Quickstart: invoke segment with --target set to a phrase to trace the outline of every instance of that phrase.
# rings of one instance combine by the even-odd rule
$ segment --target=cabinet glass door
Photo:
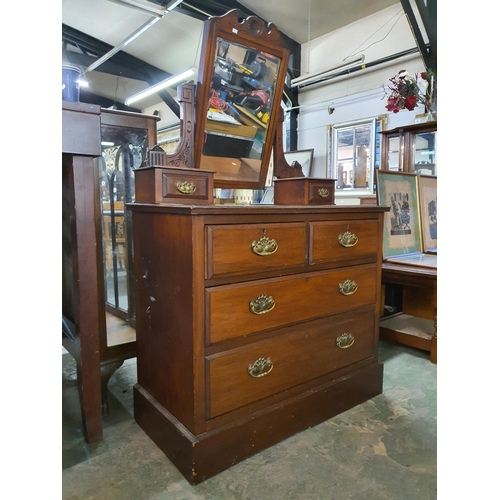
[[[435,131],[414,134],[412,138],[412,151],[411,172],[427,175],[437,175],[437,163],[436,159],[437,153],[437,132]]]
[[[148,143],[148,131],[144,129],[134,129],[111,125],[102,125],[102,155],[99,159],[100,190],[105,284],[106,310],[115,316],[123,319],[129,324],[134,324],[135,317],[134,304],[134,291],[132,269],[132,258],[131,216],[125,209],[126,204],[135,201],[134,169],[139,168],[146,154]],[[123,343],[126,339],[113,339],[108,330],[108,346]],[[127,341],[134,341],[134,337]]]
[[[388,158],[387,170],[398,171],[403,170],[401,160],[403,152],[402,150],[403,144],[402,144],[400,135],[396,135],[398,136],[388,137],[388,149],[387,160]]]

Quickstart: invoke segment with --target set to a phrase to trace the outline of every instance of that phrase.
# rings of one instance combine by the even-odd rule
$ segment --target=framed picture
[[[288,164],[291,165],[295,160],[301,165],[303,173],[305,177],[309,177],[311,172],[313,157],[314,149],[309,149],[305,150],[301,150],[289,152],[285,152],[284,156]]]
[[[421,222],[422,244],[424,253],[437,253],[437,176],[425,175],[420,175],[418,180],[419,192],[419,198]]]
[[[422,252],[421,237],[421,230],[419,208],[418,175],[411,173],[377,170],[377,205],[390,207],[390,211],[384,214],[383,243],[383,258],[400,255]]]

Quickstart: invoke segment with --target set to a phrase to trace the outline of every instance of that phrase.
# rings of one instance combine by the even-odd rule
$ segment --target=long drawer
[[[346,311],[366,305],[375,303],[377,268],[375,264],[313,273],[306,273],[289,277],[274,278],[206,288],[205,292],[206,312],[206,337],[209,344],[265,330],[281,327],[290,324]]]
[[[348,264],[349,260],[359,259],[363,262],[376,262],[379,239],[379,230],[377,220],[349,220],[345,221],[318,221],[310,223],[310,245],[309,264],[337,263]]]
[[[344,367],[372,356],[374,348],[374,312],[362,312],[356,311],[345,315],[323,318],[283,329],[284,334],[273,339],[254,343],[240,348],[206,357],[208,376],[209,419]]]
[[[220,225],[206,226],[206,279],[223,276],[227,276],[251,273],[255,273],[294,266],[307,266],[306,222],[299,223],[252,224],[236,225]]]

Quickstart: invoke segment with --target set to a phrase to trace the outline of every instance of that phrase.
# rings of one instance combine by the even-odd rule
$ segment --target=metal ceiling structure
[[[113,49],[111,45],[90,36],[67,25],[63,24],[62,31],[63,51],[68,62],[86,68]],[[99,66],[99,71],[109,74],[144,81],[149,85],[153,85],[171,76],[171,74],[128,54],[124,51],[120,51]],[[225,14],[228,10],[239,9],[248,15],[258,15],[234,0],[203,0],[205,1],[192,0],[184,2],[174,9],[179,12],[195,18],[204,21],[210,16],[217,16]],[[81,88],[80,93],[80,101],[107,107],[114,106],[118,109],[139,112],[140,110],[110,100]],[[286,35],[282,33],[283,38],[287,41],[291,54],[289,67],[300,67],[300,45]],[[178,104],[168,91],[164,90],[157,93],[179,118],[180,112]],[[158,0],[149,0],[149,2],[164,7],[169,2]],[[78,51],[68,50],[68,45],[75,47]]]
[[[437,0],[400,0],[425,66],[437,73]],[[113,46],[68,25],[62,23],[63,58],[68,62],[86,68],[113,50]],[[173,75],[123,50],[120,50],[99,65],[99,72],[143,82],[150,86]],[[257,14],[241,3],[235,0],[185,0],[176,7],[174,11],[204,22],[210,16],[220,16],[232,9],[238,9],[248,15],[255,15],[265,20],[262,15]],[[104,108],[111,108],[136,112],[141,112],[136,108],[127,106],[121,102],[97,94],[82,88],[79,101],[99,105]],[[290,79],[299,76],[295,68],[300,68],[301,44],[280,31],[290,50],[288,73]],[[290,131],[296,130],[296,122],[298,111],[298,91],[286,85],[285,92],[292,102]],[[180,116],[179,104],[168,90],[158,92],[159,97],[167,104],[176,116]],[[155,4],[164,10],[171,0],[148,0],[148,4]],[[293,149],[296,145],[296,134],[290,133],[290,145]],[[371,9],[375,8],[376,1],[362,4]],[[306,0],[302,2],[294,2],[295,6],[307,4]],[[429,43],[424,43],[424,34],[428,36]],[[385,0],[385,4],[394,4],[392,0]],[[262,6],[262,2],[246,2],[251,3]],[[176,51],[175,46],[164,50]],[[345,8],[341,1],[338,8]],[[417,11],[412,10],[416,5]],[[307,18],[303,21],[307,25]],[[358,6],[359,2],[353,2]]]

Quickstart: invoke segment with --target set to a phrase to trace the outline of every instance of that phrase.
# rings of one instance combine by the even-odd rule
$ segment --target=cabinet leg
[[[102,416],[107,416],[109,413],[108,390],[107,386],[110,379],[113,374],[116,370],[122,366],[124,360],[119,360],[117,361],[101,364],[101,396]]]

